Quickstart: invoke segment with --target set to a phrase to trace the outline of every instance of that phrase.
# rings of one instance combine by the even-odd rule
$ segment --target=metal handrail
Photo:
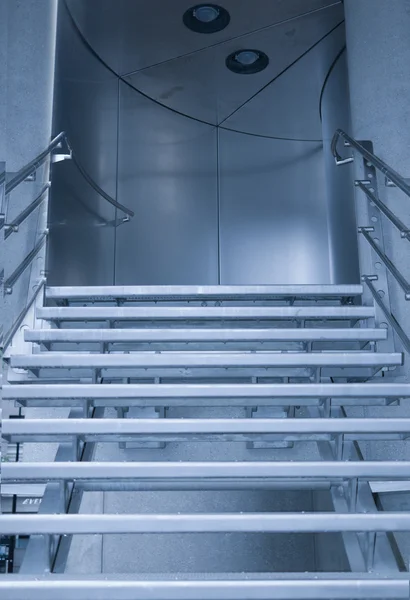
[[[13,233],[17,232],[19,227],[30,215],[45,199],[45,194],[51,185],[49,181],[47,184],[45,184],[35,199],[11,222],[4,225],[6,231],[5,234],[5,240]]]
[[[42,165],[47,159],[53,150],[59,146],[64,141],[66,141],[66,136],[65,132],[61,132],[52,140],[47,148],[21,169],[18,172],[6,185],[5,190],[6,196],[10,193],[21,183]]]
[[[379,257],[405,293],[405,299],[410,301],[410,284],[389,258],[386,255],[368,233],[374,229],[370,227],[359,227],[358,232],[362,234],[369,244]]]
[[[386,217],[398,230],[402,238],[410,241],[410,229],[379,199],[369,188],[366,184],[361,181],[357,181],[356,186],[364,192],[367,196],[378,208]]]
[[[383,313],[386,319],[392,328],[400,339],[406,351],[410,354],[410,340],[409,338],[395,318],[389,311],[380,297],[376,289],[371,282],[373,278],[365,275],[361,278],[367,285],[376,303],[379,307]]]
[[[35,301],[42,289],[45,287],[46,279],[47,278],[43,277],[37,286],[35,291],[27,305],[25,306],[16,319],[9,330],[1,340],[0,338],[0,349],[3,353],[12,341],[14,336],[19,329],[26,315]]]
[[[64,141],[69,149],[69,156],[73,161],[80,173],[89,185],[102,197],[112,205],[126,214],[130,218],[136,215],[134,211],[121,204],[105,192],[93,179],[87,172],[74,154],[67,136],[65,132],[61,132],[53,139],[47,148],[21,169],[13,178],[10,182],[6,183],[5,190],[6,195],[10,194],[18,185],[24,181],[44,163],[55,148],[60,147]],[[0,182],[5,180],[6,174],[2,173],[0,176]]]
[[[344,139],[347,146],[351,147],[358,151],[368,162],[381,172],[393,183],[407,195],[410,197],[410,186],[403,177],[388,165],[381,159],[365,148],[358,142],[352,138],[342,130],[338,129],[333,138],[331,146],[332,152],[337,165],[346,164],[354,161],[354,157],[350,157],[343,159],[337,150],[338,141],[340,137]]]
[[[15,284],[22,274],[28,267],[32,262],[44,245],[47,239],[48,231],[45,231],[36,245],[33,249],[25,258],[10,276],[4,282],[4,295],[13,293],[12,292]]]

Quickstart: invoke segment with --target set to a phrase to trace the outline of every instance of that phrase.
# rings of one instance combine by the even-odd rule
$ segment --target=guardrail
[[[344,139],[344,147],[351,148],[362,156],[366,167],[374,168],[386,177],[386,185],[396,187],[410,198],[410,187],[407,180],[375,154],[365,147],[365,142],[360,142],[354,139],[342,130],[338,129],[333,138],[331,146],[336,165],[343,165],[351,163],[355,160],[354,156],[343,158],[338,150],[339,139]],[[405,300],[410,301],[410,284],[400,270],[384,252],[379,240],[371,235],[376,230],[371,225],[358,227],[358,232],[368,244],[403,291]],[[366,195],[370,203],[378,209],[380,213],[397,229],[402,239],[410,241],[410,230],[402,221],[379,197],[375,191],[375,180],[364,179],[355,181],[355,185]],[[401,341],[406,351],[410,353],[410,339],[382,299],[372,282],[378,280],[378,274],[362,274],[362,280],[367,286],[375,304],[380,310]]]
[[[47,147],[32,160],[24,166],[8,182],[6,172],[0,173],[0,183],[3,187],[5,197],[9,196],[19,185],[33,176],[41,166],[45,165],[47,161],[56,162],[66,159],[71,159],[79,172],[88,184],[105,200],[117,209],[124,213],[124,217],[120,219],[115,219],[113,223],[117,226],[130,220],[134,215],[133,211],[113,198],[102,189],[87,172],[73,151],[67,136],[65,132],[61,132],[53,139]],[[4,239],[6,240],[13,234],[18,232],[21,225],[47,198],[51,183],[46,182],[31,203],[12,220],[8,223],[6,210],[0,216],[0,230],[4,229]],[[47,243],[48,228],[43,231],[38,231],[39,236],[33,248],[23,259],[9,276],[2,281],[3,296],[12,294],[15,285],[25,271],[30,267],[34,260]],[[0,346],[3,350],[9,344],[14,333],[21,323],[29,309],[43,287],[45,280],[44,276],[38,285],[34,286],[35,291],[31,299],[27,302],[18,316],[12,323],[8,331],[1,336]],[[62,153],[57,154],[53,152],[58,149],[62,149]]]

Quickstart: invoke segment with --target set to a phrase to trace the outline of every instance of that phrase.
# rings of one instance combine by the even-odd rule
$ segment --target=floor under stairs
[[[21,407],[25,418],[3,420],[2,434],[5,442],[23,444],[25,460],[2,464],[2,485],[46,486],[38,514],[0,514],[0,531],[5,535],[31,535],[18,576],[0,577],[0,593],[9,600],[23,600],[13,588],[14,577],[27,579],[27,599],[89,600],[95,598],[156,600],[304,598],[409,598],[400,534],[410,532],[410,512],[384,510],[378,494],[395,486],[403,490],[410,478],[410,461],[404,460],[410,422],[399,410],[410,398],[410,385],[397,378],[404,361],[402,353],[395,351],[390,331],[377,325],[374,307],[362,305],[362,286],[231,286],[83,287],[46,289],[44,306],[37,307],[35,328],[24,328],[24,342],[18,339],[8,355],[3,400]],[[383,459],[384,444],[394,444],[396,461]]]

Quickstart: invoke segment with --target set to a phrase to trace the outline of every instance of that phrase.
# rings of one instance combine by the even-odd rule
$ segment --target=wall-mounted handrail
[[[410,340],[409,338],[395,318],[389,311],[380,297],[377,291],[371,282],[372,278],[366,275],[361,278],[367,285],[376,303],[379,307],[383,313],[387,321],[396,333],[400,339],[406,351],[410,354]]]
[[[5,234],[5,240],[13,233],[17,232],[19,227],[30,215],[45,199],[45,194],[51,185],[49,181],[47,184],[45,184],[37,196],[16,218],[11,222],[4,225],[6,231]]]
[[[132,210],[126,207],[114,199],[110,196],[94,181],[81,164],[78,160],[75,154],[73,152],[72,156],[72,160],[75,165],[83,177],[90,186],[102,197],[112,205],[123,212],[130,217],[133,217],[135,214]]]
[[[69,150],[67,157],[70,157],[82,176],[86,181],[99,195],[116,208],[122,211],[129,217],[135,216],[134,212],[114,199],[103,190],[94,180],[83,167],[74,153],[65,132],[61,132],[53,139],[47,148],[26,165],[5,185],[5,190],[6,195],[10,194],[17,186],[24,181],[43,164],[51,154],[55,148],[60,147],[63,142],[65,142]],[[6,174],[2,173],[0,176],[0,183],[5,180]]]
[[[21,183],[42,165],[47,159],[53,150],[59,146],[62,142],[66,140],[66,136],[65,132],[61,132],[52,140],[47,148],[26,165],[20,169],[16,175],[6,184],[5,191],[6,195],[10,193]]]
[[[10,329],[0,341],[0,348],[3,353],[7,348],[11,342],[15,334],[18,330],[22,323],[27,313],[28,312],[38,296],[40,292],[44,287],[47,279],[43,277],[36,287],[36,289],[29,301],[24,307],[17,318],[13,323]]]
[[[410,186],[403,177],[388,165],[381,159],[365,148],[358,142],[352,138],[342,130],[338,129],[333,138],[331,146],[333,155],[337,165],[346,164],[353,161],[353,157],[343,159],[337,150],[337,146],[339,138],[343,138],[348,145],[356,150],[370,163],[377,169],[382,172],[385,176],[408,196],[410,197]]]
[[[13,290],[15,284],[22,274],[28,267],[32,262],[41,249],[44,245],[47,239],[48,232],[44,232],[36,245],[33,249],[25,258],[15,270],[4,282],[4,294],[11,294]]]
[[[410,284],[404,277],[401,273],[393,263],[386,255],[372,238],[368,232],[373,228],[360,227],[358,230],[364,237],[379,257],[398,283],[403,290],[405,294],[405,299],[410,301]]]
[[[410,241],[410,229],[383,203],[369,188],[366,184],[361,181],[357,181],[356,186],[362,190],[367,196],[379,209],[393,225],[397,228],[400,233],[402,238]]]

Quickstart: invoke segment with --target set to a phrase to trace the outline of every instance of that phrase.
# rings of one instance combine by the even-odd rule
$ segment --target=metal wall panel
[[[121,83],[120,94],[119,168],[118,199],[135,211],[136,215],[132,221],[117,230],[116,257],[116,284],[218,284],[217,142],[215,129],[176,115],[137,94],[125,84]]]
[[[272,140],[222,131],[220,135],[221,280],[222,284],[258,284],[262,283],[307,284],[330,283],[326,199],[324,187],[323,153],[321,144]]]
[[[342,284],[355,283],[359,281],[359,266],[352,166],[341,167],[336,165],[331,151],[331,140],[336,130],[340,128],[350,132],[349,91],[346,58],[346,52],[342,52],[329,75],[322,97],[322,124],[327,195],[330,263],[331,275],[331,282],[335,284]],[[327,41],[328,55],[335,56],[340,46],[340,42],[334,38]]]
[[[59,12],[54,132],[66,131],[77,157],[97,183],[109,194],[115,197],[116,193],[118,81],[89,51],[73,28],[61,3]],[[115,230],[110,222],[115,218],[115,209],[97,194],[84,180],[72,162],[64,161],[53,166],[50,217],[49,283],[53,285],[95,285],[112,284],[114,280],[114,246]]]

